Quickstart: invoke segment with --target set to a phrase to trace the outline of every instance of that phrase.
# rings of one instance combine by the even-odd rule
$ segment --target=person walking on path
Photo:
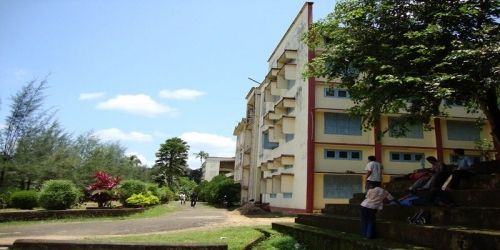
[[[395,201],[398,205],[399,203],[389,192],[384,189],[380,187],[373,187],[368,190],[364,200],[361,204],[361,221],[362,233],[363,237],[370,239],[375,238],[375,228],[376,212],[383,209],[383,203],[384,199],[387,199],[391,201]]]
[[[178,196],[180,197],[180,202],[181,204],[185,204],[186,196],[184,193],[182,193]]]
[[[368,190],[373,187],[379,187],[381,186],[382,178],[382,171],[383,167],[380,163],[376,161],[376,157],[374,156],[369,156],[368,158],[368,162],[365,169],[367,171],[366,180],[367,178],[366,186],[366,190]]]
[[[191,203],[191,207],[195,207],[196,205],[196,201],[197,203],[198,196],[196,192],[193,192],[190,197]]]

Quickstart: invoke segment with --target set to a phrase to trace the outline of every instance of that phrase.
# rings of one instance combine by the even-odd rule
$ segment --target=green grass
[[[163,243],[224,243],[228,244],[228,248],[236,250],[242,249],[263,235],[262,233],[254,228],[250,227],[228,227],[219,229],[201,231],[201,230],[162,234],[157,234],[134,236],[103,238],[93,238],[88,240],[95,240],[119,243],[134,242]]]
[[[150,218],[159,216],[167,214],[177,210],[179,207],[177,203],[172,203],[170,204],[165,204],[157,206],[152,207],[141,213],[137,213],[126,216],[108,216],[104,217],[86,216],[70,217],[66,218],[54,219],[39,220],[29,221],[16,221],[4,222],[0,223],[0,227],[9,226],[20,225],[35,224],[58,223],[83,222],[100,220],[98,221],[107,220],[118,220],[137,219]]]
[[[90,238],[86,240],[95,240],[118,243],[142,242],[155,243],[225,243],[228,245],[228,249],[238,250],[244,248],[264,235],[261,231],[265,231],[269,233],[269,237],[260,242],[252,248],[258,250],[279,249],[283,250],[287,249],[302,250],[306,250],[306,247],[298,244],[296,240],[290,236],[283,234],[271,229],[271,226],[261,226],[257,227],[229,227],[212,230],[196,230],[163,234],[156,234],[133,236],[118,237],[98,238]]]

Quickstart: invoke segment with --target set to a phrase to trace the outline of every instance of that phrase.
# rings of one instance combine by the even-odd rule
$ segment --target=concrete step
[[[500,199],[496,198],[500,191],[500,189],[486,190],[478,190],[468,189],[466,190],[455,190],[447,191],[455,204],[459,206],[482,207],[500,207]],[[365,194],[361,193],[357,193],[349,200],[351,204],[360,204],[365,198]],[[394,197],[399,198],[404,196],[407,194],[404,190],[399,192],[393,192],[391,193]],[[425,198],[428,191],[416,191],[416,195],[420,197]]]
[[[376,226],[379,238],[394,241],[404,241],[409,244],[427,247],[435,249],[450,249],[473,250],[496,249],[500,246],[500,231],[494,230],[475,230],[463,227],[452,227],[419,225],[415,225],[390,221],[378,220]],[[350,233],[359,234],[360,230],[360,217],[351,217],[313,214],[299,214],[295,221],[296,223],[332,230],[340,231]]]
[[[380,220],[395,221],[406,223],[408,218],[416,214],[421,208],[430,213],[430,219],[429,223],[433,225],[450,226],[462,226],[471,228],[500,230],[500,208],[482,207],[415,207],[384,206],[384,209],[378,212],[377,216]],[[327,215],[331,215],[353,217],[360,217],[360,205],[332,204],[327,204],[322,212]]]
[[[500,189],[500,174],[496,173],[491,174],[477,174],[468,178],[470,179],[464,178],[460,183],[459,189]],[[384,188],[390,192],[399,192],[407,189],[416,181],[412,180],[393,180],[390,182],[385,184]]]
[[[324,229],[306,225],[294,223],[272,223],[272,228],[280,232],[293,236],[298,241],[307,245],[310,249],[319,250],[324,249],[337,250],[354,249],[375,250],[398,249],[428,249],[428,248],[390,241],[382,240],[380,239],[368,240],[357,234],[348,233]]]

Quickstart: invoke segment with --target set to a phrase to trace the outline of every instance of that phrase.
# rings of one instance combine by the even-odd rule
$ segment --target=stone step
[[[472,176],[468,179],[464,178],[460,183],[459,189],[500,189],[500,174],[495,173],[493,174],[479,174]],[[413,180],[392,180],[391,182],[384,184],[384,188],[390,192],[397,192],[408,189],[415,181]]]
[[[449,226],[447,225],[470,227],[468,228],[489,229],[500,230],[500,208],[482,207],[414,207],[384,206],[383,210],[378,212],[377,216],[380,220],[395,221],[406,223],[408,218],[416,214],[421,208],[430,213],[430,219],[429,223],[433,225]],[[344,204],[327,204],[325,208],[322,212],[327,215],[331,215],[353,217],[360,217],[360,205]]]
[[[357,234],[348,233],[331,230],[323,229],[311,226],[295,223],[272,223],[272,228],[280,232],[293,236],[299,242],[307,245],[311,249],[317,250],[324,249],[336,250],[353,249],[377,250],[396,249],[429,249],[424,247],[417,247],[417,246],[378,239],[368,240]]]
[[[450,249],[473,250],[496,249],[500,246],[500,231],[492,230],[474,230],[463,227],[449,227],[421,225],[415,225],[391,221],[378,220],[376,226],[379,238],[394,241],[401,241],[403,240],[407,243],[437,249]],[[360,230],[360,217],[351,217],[311,214],[299,214],[295,221],[296,223],[332,230],[340,231],[350,233],[359,234]]]
[[[455,204],[459,206],[482,207],[500,207],[500,199],[497,198],[500,191],[499,189],[489,190],[475,190],[469,189],[467,190],[455,190],[447,191]],[[361,193],[356,193],[349,201],[350,204],[360,204],[365,198],[365,194]],[[394,197],[398,198],[403,197],[407,194],[404,190],[400,192],[395,192],[391,193]],[[416,195],[422,198],[426,196],[426,191],[416,191]]]

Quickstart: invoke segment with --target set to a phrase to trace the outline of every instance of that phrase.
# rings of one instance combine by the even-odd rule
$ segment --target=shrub
[[[146,190],[150,192],[151,192],[151,194],[158,197],[159,199],[161,195],[162,196],[162,194],[160,192],[160,190],[157,184],[149,183],[147,183],[146,186]]]
[[[62,210],[67,209],[76,204],[81,194],[80,192],[72,182],[67,180],[49,180],[44,183],[38,197],[39,204],[44,208],[48,210]]]
[[[122,182],[122,183],[118,189],[118,194],[120,202],[124,205],[125,205],[127,199],[133,195],[134,194],[146,194],[147,192],[147,188],[146,183],[143,182],[138,180],[127,180]]]
[[[174,201],[175,197],[175,195],[173,191],[168,187],[163,187],[161,188],[160,189],[160,195],[159,197],[161,202],[163,203],[167,203],[171,201]]]
[[[96,182],[91,184],[87,187],[87,191],[90,192],[90,199],[98,203],[98,207],[110,206],[112,200],[114,200],[116,196],[112,189],[119,184],[121,180],[120,176],[114,177],[110,175],[105,172],[99,172],[101,171],[95,173],[94,177]]]
[[[224,196],[226,196],[226,200],[230,203],[238,202],[240,198],[240,193],[241,187],[239,183],[235,183],[233,179],[222,175],[214,177],[210,182],[202,182],[199,187],[199,193],[200,199],[204,200],[212,204],[219,204],[222,200]]]
[[[139,194],[134,194],[128,198],[125,202],[126,207],[145,207],[155,205],[160,203],[160,201],[158,197],[153,195],[149,192],[148,191],[145,195],[141,193]]]
[[[10,206],[15,208],[24,209],[32,209],[38,205],[37,198],[38,195],[36,191],[18,191],[14,193],[13,193],[10,198]]]

